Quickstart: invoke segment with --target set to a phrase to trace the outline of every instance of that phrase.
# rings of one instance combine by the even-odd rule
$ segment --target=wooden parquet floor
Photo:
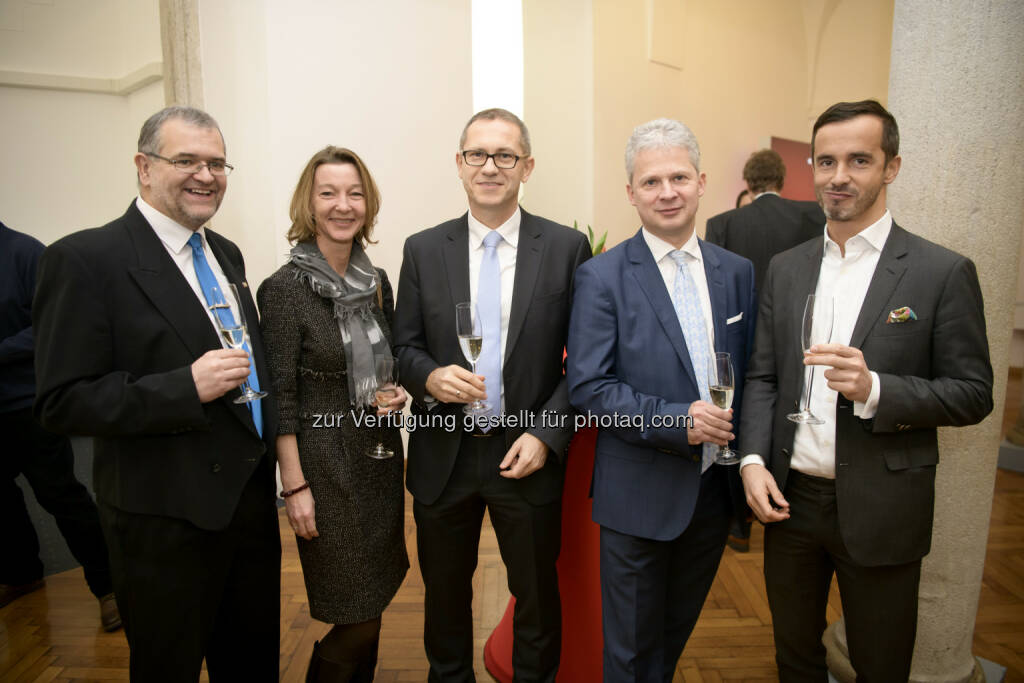
[[[58,683],[127,680],[128,648],[122,632],[104,633],[99,626],[97,603],[87,589],[80,568],[48,577],[46,587],[0,609],[0,680],[4,683]],[[773,641],[763,579],[762,531],[755,523],[750,552],[743,555],[727,549],[704,610],[677,668],[675,682],[775,681]],[[999,470],[996,480],[993,511],[974,639],[974,653],[1008,667],[1007,682],[1024,682],[1024,475]],[[424,681],[428,667],[422,648],[423,588],[415,555],[415,533],[410,500],[406,507],[406,540],[412,567],[396,598],[384,614],[377,682]],[[287,683],[302,681],[312,645],[329,627],[310,618],[295,543],[282,511],[280,518],[284,551],[282,566],[281,680]],[[478,568],[474,581],[474,617],[477,679],[491,681],[483,666],[482,653],[485,641],[504,613],[508,598],[504,572],[491,526],[485,521]],[[840,616],[838,595],[833,588],[828,617],[830,622]],[[1019,402],[1012,396],[1007,403],[1015,407]]]

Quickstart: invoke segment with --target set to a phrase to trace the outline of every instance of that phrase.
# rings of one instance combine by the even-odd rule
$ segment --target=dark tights
[[[376,665],[381,621],[379,617],[368,621],[352,624],[343,624],[335,625],[316,646],[310,668],[311,679],[319,683],[367,683],[373,680]]]

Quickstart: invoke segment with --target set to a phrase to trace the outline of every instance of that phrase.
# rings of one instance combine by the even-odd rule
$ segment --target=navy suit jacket
[[[658,540],[673,540],[686,529],[692,517],[700,487],[701,446],[689,446],[683,418],[689,411],[690,403],[699,399],[698,385],[679,322],[663,278],[641,233],[578,268],[568,341],[567,374],[570,401],[583,415],[615,420],[641,421],[641,425],[601,427],[597,440],[593,485],[593,521],[622,533]],[[743,380],[753,340],[756,310],[753,266],[748,260],[700,240],[714,321],[715,350],[731,353],[735,373],[734,430],[738,427]],[[737,468],[728,468],[737,513],[743,505]]]

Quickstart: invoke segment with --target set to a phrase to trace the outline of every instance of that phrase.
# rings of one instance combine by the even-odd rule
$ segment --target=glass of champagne
[[[397,380],[398,370],[397,359],[389,355],[374,355],[376,385],[372,398],[373,404],[379,407],[387,405],[397,394]],[[386,447],[380,439],[378,444],[368,452],[369,457],[377,459],[386,459],[394,456],[394,451]]]
[[[468,302],[456,303],[456,318],[457,334],[461,350],[467,361],[471,366],[472,372],[476,375],[476,363],[479,358],[483,348],[482,326],[478,316],[475,304]],[[489,405],[482,400],[478,399],[464,406],[464,413],[474,415],[489,409]]]
[[[246,344],[249,337],[246,324],[244,312],[236,285],[229,283],[228,288],[236,303],[237,311],[237,319],[233,313],[229,304],[222,291],[217,287],[211,287],[211,294],[214,302],[209,306],[222,337],[231,349],[242,349],[251,354]],[[246,378],[240,386],[242,394],[233,401],[238,404],[243,404],[266,397],[268,393],[264,391],[254,391]]]
[[[807,298],[804,309],[801,339],[802,350],[804,354],[809,353],[812,346],[816,344],[824,344],[830,341],[833,328],[833,301],[831,297],[826,297],[810,294]],[[814,377],[816,366],[805,367],[805,377],[799,412],[787,414],[787,419],[800,424],[820,425],[825,423],[823,419],[814,415],[810,409],[810,403]]]
[[[715,352],[710,360],[708,381],[710,394],[713,403],[716,407],[726,410],[731,409],[734,393],[734,376],[730,353],[726,352]],[[724,465],[736,465],[741,461],[738,453],[729,448],[728,444],[719,448],[714,463]]]

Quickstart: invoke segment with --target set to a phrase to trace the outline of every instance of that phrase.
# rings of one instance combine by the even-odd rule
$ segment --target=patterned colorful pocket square
[[[917,320],[917,316],[911,308],[905,306],[892,310],[889,314],[885,324],[903,323],[912,320]]]

